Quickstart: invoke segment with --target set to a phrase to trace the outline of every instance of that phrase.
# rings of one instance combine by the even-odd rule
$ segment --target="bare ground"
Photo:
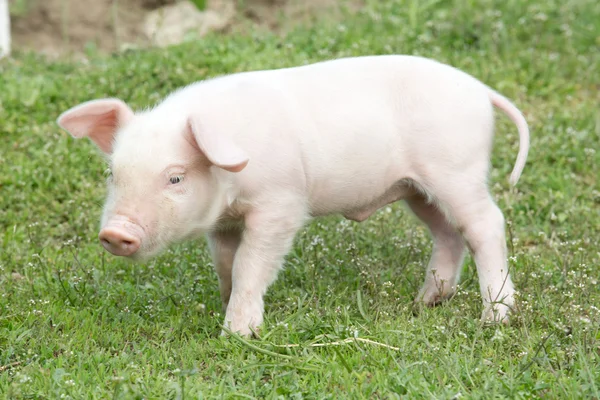
[[[28,11],[22,15],[12,17],[13,48],[21,50],[33,50],[54,58],[66,53],[83,53],[88,46],[103,52],[112,52],[127,46],[149,46],[150,41],[144,30],[144,22],[149,12],[176,0],[30,0]],[[234,0],[209,0],[206,7],[218,11],[226,2],[233,2],[237,4],[235,14],[222,30],[267,29],[281,32],[299,23],[309,23],[313,18],[327,16],[338,19],[341,0],[247,0],[242,2]],[[353,0],[347,3],[354,8],[359,8],[361,0]]]

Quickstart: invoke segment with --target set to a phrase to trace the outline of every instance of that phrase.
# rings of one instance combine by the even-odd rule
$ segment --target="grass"
[[[0,396],[7,398],[133,399],[138,398],[474,398],[600,398],[600,167],[600,3],[594,0],[528,1],[507,0],[413,1],[370,2],[365,9],[339,23],[323,21],[313,27],[299,27],[283,38],[268,34],[213,36],[194,44],[94,58],[87,63],[49,62],[28,53],[0,62]],[[174,88],[196,80],[232,72],[294,65],[342,56],[407,52],[432,57],[466,70],[514,100],[524,112],[532,129],[532,148],[525,172],[516,190],[506,184],[517,150],[516,129],[505,117],[499,118],[491,179],[492,190],[509,223],[510,263],[519,295],[520,312],[510,326],[484,327],[478,322],[481,306],[474,263],[467,259],[458,295],[451,301],[413,316],[411,301],[423,279],[431,244],[427,231],[400,203],[382,210],[361,225],[333,217],[313,221],[299,236],[280,277],[267,294],[267,313],[260,339],[220,338],[222,317],[216,280],[204,241],[180,244],[147,264],[132,264],[105,254],[96,240],[103,193],[103,161],[90,142],[72,140],[53,123],[59,113],[81,101],[115,95],[140,108],[151,105]],[[357,336],[399,349],[358,341],[318,347],[312,344],[339,342]]]

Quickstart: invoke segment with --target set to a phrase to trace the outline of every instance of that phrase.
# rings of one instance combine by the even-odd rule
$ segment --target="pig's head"
[[[248,162],[248,156],[221,132],[210,131],[204,127],[200,118],[177,110],[158,109],[136,114],[122,101],[115,99],[105,99],[86,102],[67,111],[58,118],[58,124],[76,138],[89,137],[106,156],[109,166],[108,193],[102,217],[99,238],[103,246],[113,254],[140,260],[154,256],[170,244],[204,232],[214,225],[227,205],[232,172],[240,172]]]

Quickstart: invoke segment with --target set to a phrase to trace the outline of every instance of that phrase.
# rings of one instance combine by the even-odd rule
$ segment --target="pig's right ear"
[[[128,122],[134,115],[133,111],[122,101],[117,99],[100,99],[86,102],[70,109],[59,116],[57,122],[59,126],[70,133],[73,137],[78,138],[89,137],[105,154],[111,154],[113,139],[118,127]]]

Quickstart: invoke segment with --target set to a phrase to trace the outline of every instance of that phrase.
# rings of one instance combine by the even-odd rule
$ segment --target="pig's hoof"
[[[249,323],[243,324],[244,323],[229,322],[227,319],[224,324],[224,328],[221,332],[221,336],[229,336],[230,333],[234,333],[247,338],[252,337],[259,338],[259,324],[253,323],[253,321]]]
[[[413,302],[412,312],[413,316],[418,316],[422,312],[425,307],[429,308],[437,306],[448,300],[452,298],[454,294],[454,291],[440,291],[436,289],[435,290],[429,291],[421,290],[419,294],[416,297]]]
[[[227,336],[228,334],[227,330],[233,333],[237,333],[239,335],[243,337],[252,337],[258,338],[259,327],[262,323],[262,314],[258,314],[252,318],[234,318],[230,319],[226,318],[225,324],[225,328],[221,334]]]
[[[239,334],[241,336],[248,337],[254,334],[263,321],[263,307],[262,302],[254,302],[237,298],[239,299],[231,299],[228,305],[225,317],[225,327],[229,329],[231,332]]]
[[[514,310],[511,306],[501,303],[494,303],[492,304],[487,304],[484,309],[482,315],[481,319],[483,324],[489,325],[493,325],[500,324],[508,325],[510,321],[510,313]]]
[[[415,304],[420,303],[424,305],[429,307],[433,307],[438,305],[450,299],[454,296],[455,292],[454,288],[449,287],[445,288],[443,286],[439,288],[434,286],[432,287],[423,287],[417,296],[414,301]]]
[[[227,330],[223,329],[221,332],[221,336],[225,337],[229,336],[230,332],[234,333],[246,338],[260,338],[259,333],[259,327],[255,327],[253,328],[249,327],[245,329],[240,329],[234,330],[227,327]]]

